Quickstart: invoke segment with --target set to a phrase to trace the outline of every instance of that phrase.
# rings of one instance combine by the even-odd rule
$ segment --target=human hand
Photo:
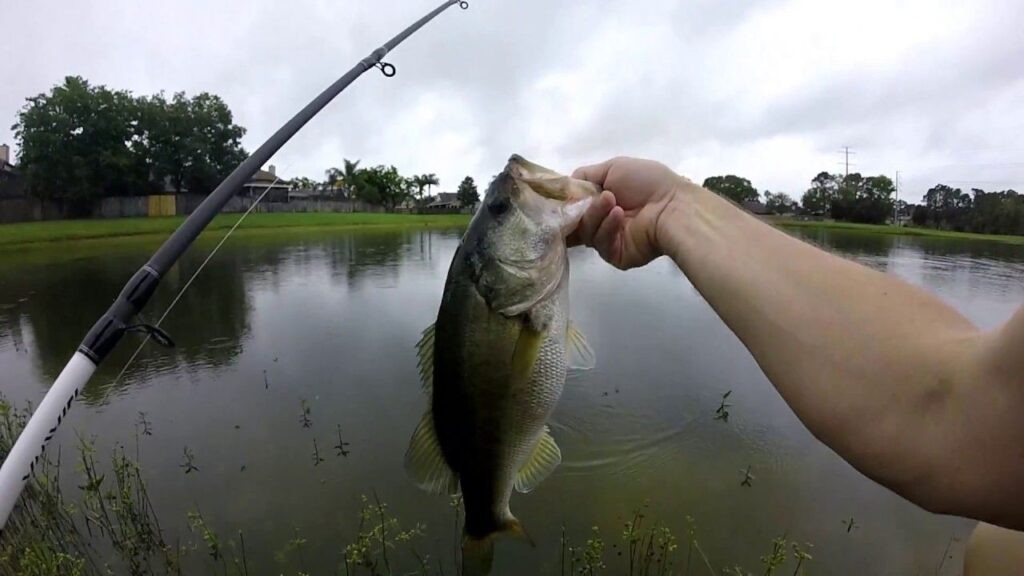
[[[693,184],[664,165],[656,161],[619,157],[602,163],[577,169],[571,176],[595,183],[604,190],[588,209],[577,228],[568,238],[569,246],[582,245],[593,246],[605,260],[623,270],[644,265],[663,254],[665,249],[659,241],[659,222],[668,207],[675,202],[682,189]]]

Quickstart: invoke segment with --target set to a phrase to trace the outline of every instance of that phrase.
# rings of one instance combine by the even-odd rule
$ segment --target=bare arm
[[[895,277],[875,271],[822,251],[766,224],[727,201],[651,162],[620,159],[578,171],[577,175],[594,181],[613,193],[594,204],[580,228],[578,240],[594,245],[608,261],[624,268],[640,265],[661,254],[670,256],[753,355],[761,368],[810,431],[862,472],[930,511],[968,516],[1011,528],[1024,529],[1024,366],[1024,308],[999,330],[984,333],[938,298]]]

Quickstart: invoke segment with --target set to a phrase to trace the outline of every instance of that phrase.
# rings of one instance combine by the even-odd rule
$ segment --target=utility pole
[[[899,199],[900,177],[900,171],[896,170],[895,189],[894,216],[894,224],[898,226],[900,225],[899,214]]]
[[[845,146],[840,151],[844,156],[844,162],[841,163],[845,165],[845,171],[844,176],[849,177],[850,155],[856,153],[851,151],[849,146]]]

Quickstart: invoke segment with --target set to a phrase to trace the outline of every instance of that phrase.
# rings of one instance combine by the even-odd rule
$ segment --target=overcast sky
[[[404,174],[435,172],[449,191],[467,174],[486,183],[513,152],[562,171],[620,153],[659,159],[695,180],[726,172],[746,176],[759,188],[799,195],[819,170],[842,171],[840,148],[851,146],[855,170],[868,174],[901,172],[904,196],[914,200],[938,180],[961,187],[1024,188],[1024,3],[1019,0],[964,1],[668,0],[625,1],[473,0],[470,11],[452,9],[388,56],[399,70],[395,79],[369,72],[308,125],[273,160],[281,174],[322,179],[324,169],[349,158],[396,165]],[[68,74],[143,95],[158,91],[213,92],[223,97],[248,132],[243,143],[251,151],[316,94],[359,59],[439,2],[435,0],[268,0],[224,1],[3,0],[0,16],[5,22],[0,82],[0,142],[14,143],[9,127],[26,97],[46,91]]]

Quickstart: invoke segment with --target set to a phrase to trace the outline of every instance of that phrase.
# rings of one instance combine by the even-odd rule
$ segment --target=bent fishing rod
[[[164,346],[173,346],[172,339],[157,326],[133,322],[152,296],[162,278],[225,205],[262,166],[308,122],[330,102],[365,72],[376,67],[388,78],[396,74],[395,66],[384,61],[384,57],[405,40],[436,17],[454,5],[466,10],[470,4],[464,0],[448,0],[414,23],[363,59],[310,102],[228,175],[161,246],[145,265],[132,276],[113,303],[89,331],[34,412],[0,467],[0,537],[25,485],[32,476],[36,465],[74,401],[97,368],[127,332],[141,332]]]

